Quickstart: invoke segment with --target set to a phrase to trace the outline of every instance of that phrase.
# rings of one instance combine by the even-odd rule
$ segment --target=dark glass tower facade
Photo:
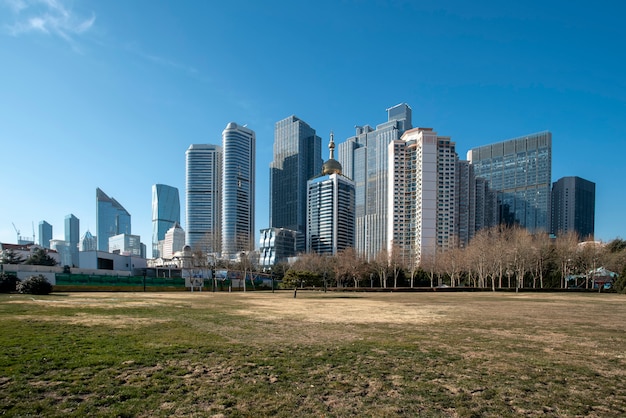
[[[53,226],[44,220],[40,222],[38,228],[39,235],[38,236],[39,239],[38,244],[42,247],[50,249],[50,241],[53,237]]]
[[[551,234],[558,235],[573,232],[577,233],[580,239],[584,239],[593,238],[595,225],[595,183],[578,177],[563,177],[554,183],[552,187],[552,211]]]
[[[178,189],[174,187],[162,184],[154,184],[152,188],[152,257],[156,258],[160,256],[158,248],[158,243],[165,239],[166,232],[176,223],[180,224],[180,201]]]
[[[321,138],[316,135],[316,131],[303,121],[294,115],[275,123],[273,154],[274,158],[270,165],[270,227],[275,228],[283,228],[297,232],[296,251],[304,251],[306,239],[307,191],[307,181],[321,172],[322,163],[321,150]]]
[[[468,153],[468,159],[473,166],[475,177],[485,179],[490,189],[497,193],[499,217],[500,223],[510,225],[518,225],[527,229],[532,232],[539,231],[550,232],[551,204],[551,171],[552,137],[550,132],[542,132],[472,149]]]
[[[79,256],[78,254],[79,250],[78,246],[80,237],[80,223],[78,218],[72,214],[65,216],[65,240],[69,246],[69,250],[71,261],[70,266],[75,266],[76,268],[79,264]]]

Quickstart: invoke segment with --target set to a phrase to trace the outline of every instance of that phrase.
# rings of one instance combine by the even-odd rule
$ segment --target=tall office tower
[[[373,259],[382,249],[387,249],[388,191],[388,147],[391,142],[400,138],[405,131],[412,128],[411,123],[412,110],[407,104],[403,103],[387,109],[388,121],[379,125],[374,129],[369,126],[357,126],[355,136],[338,145],[338,160],[343,167],[343,174],[355,182],[355,214],[356,218],[355,235],[355,250],[368,259]]]
[[[321,172],[322,163],[321,150],[321,139],[313,128],[295,116],[291,116],[276,123],[274,134],[274,159],[270,165],[270,227],[277,228],[283,228],[299,232],[296,244],[296,251],[305,251],[306,233],[307,193],[307,181]]]
[[[97,249],[97,244],[96,239],[91,233],[88,229],[83,236],[81,238],[79,242],[79,251],[96,251]]]
[[[320,254],[336,255],[340,251],[354,246],[354,232],[355,218],[354,214],[355,196],[354,182],[348,178],[342,175],[342,168],[340,163],[334,159],[334,150],[335,146],[332,133],[329,146],[330,152],[330,159],[323,164],[321,175],[308,181],[307,238],[307,252],[314,252]]]
[[[109,238],[119,234],[131,234],[131,216],[121,204],[114,199],[106,195],[101,189],[96,188],[96,204],[97,202],[96,212],[97,250],[108,252],[109,248]]]
[[[38,231],[39,234],[38,237],[39,238],[38,245],[44,248],[50,249],[50,241],[53,237],[53,228],[51,224],[44,220],[39,222]]]
[[[180,202],[178,189],[174,187],[161,184],[154,184],[152,188],[152,258],[157,258],[160,256],[159,251],[159,241],[164,240],[166,232],[176,223],[180,224]]]
[[[458,160],[456,170],[456,230],[455,232],[458,238],[457,245],[462,248],[466,247],[474,236],[476,220],[476,184],[472,165],[468,161]]]
[[[532,232],[550,230],[551,172],[552,138],[550,132],[542,132],[472,149],[468,153],[468,159],[474,167],[475,176],[487,180],[490,189],[498,193],[498,201],[499,221],[504,224],[521,226]]]
[[[459,245],[458,235],[459,201],[457,194],[459,179],[457,174],[458,158],[455,149],[455,143],[448,137],[440,136],[430,128],[415,128],[405,132],[400,140],[396,140],[389,145],[390,186],[389,209],[390,216],[388,228],[389,232],[387,239],[388,248],[393,250],[397,248],[406,259],[419,263],[425,255],[453,248]]]
[[[255,245],[254,219],[255,213],[255,132],[244,126],[240,126],[231,121],[226,127],[222,134],[223,157],[222,182],[223,191],[222,200],[222,257],[228,259],[237,258],[241,252],[253,250]]]
[[[259,255],[259,264],[263,270],[268,270],[278,263],[286,263],[290,257],[294,257],[297,253],[296,249],[297,241],[299,234],[295,231],[289,229],[279,228],[270,228],[260,230]]]
[[[499,221],[498,214],[497,193],[490,189],[487,179],[481,178],[476,178],[474,173],[475,193],[475,202],[474,206],[475,210],[473,233],[471,230],[472,238],[475,233],[484,228],[489,228],[498,225]],[[472,168],[474,167],[470,164]]]
[[[207,253],[219,253],[221,245],[222,182],[222,164],[223,156],[222,147],[218,145],[202,144],[193,144],[186,150],[186,243],[194,250],[201,250]]]
[[[577,233],[581,240],[587,240],[590,236],[593,240],[595,219],[595,183],[578,177],[564,177],[553,183],[552,190],[552,211],[551,234],[558,235],[573,232]]]
[[[76,267],[79,265],[79,255],[78,253],[79,249],[78,247],[80,235],[80,223],[78,218],[72,214],[70,214],[65,217],[65,241],[68,243],[71,260],[71,264],[68,265]]]

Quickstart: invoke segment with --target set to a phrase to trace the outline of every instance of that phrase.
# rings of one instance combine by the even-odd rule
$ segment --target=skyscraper
[[[80,240],[79,243],[79,251],[96,251],[97,249],[97,244],[96,239],[91,233],[88,229]]]
[[[305,251],[305,242],[307,207],[307,181],[321,172],[322,163],[321,150],[321,138],[316,135],[316,131],[303,121],[294,115],[275,123],[273,154],[274,152],[274,159],[270,165],[270,227],[277,228],[283,228],[298,232],[296,251]]]
[[[207,253],[219,253],[221,246],[222,184],[222,168],[223,154],[221,146],[208,144],[193,144],[186,150],[186,242],[193,250],[201,250]]]
[[[430,128],[415,128],[405,132],[400,140],[393,141],[389,146],[390,185],[388,238],[388,249],[398,248],[405,259],[419,263],[424,255],[453,248],[459,245],[459,176],[458,172],[459,164],[454,142],[448,137],[440,136]],[[469,188],[468,178],[462,178],[467,183],[462,189]],[[464,207],[469,206],[470,202],[463,201]],[[469,197],[469,193],[465,193],[464,199]],[[465,220],[465,225],[469,224],[469,220]]]
[[[131,234],[131,216],[121,204],[114,199],[106,195],[101,189],[96,188],[96,204],[97,202],[96,212],[97,250],[108,252],[108,245],[110,237],[120,234]]]
[[[412,128],[411,124],[412,110],[407,104],[403,103],[387,109],[388,121],[379,125],[374,129],[369,126],[357,126],[355,136],[338,145],[338,160],[343,167],[343,174],[355,182],[355,249],[368,259],[372,259],[382,250],[387,249],[388,207],[388,189],[389,185],[388,176],[388,147],[391,142],[400,138],[405,131]]]
[[[78,218],[72,214],[70,214],[65,217],[65,240],[69,248],[71,262],[70,266],[78,267],[79,263],[79,255],[78,253],[79,249],[78,247],[80,235],[80,223]]]
[[[223,157],[222,182],[223,191],[222,200],[222,257],[228,259],[236,258],[241,252],[253,250],[255,243],[254,225],[255,207],[255,132],[244,126],[240,126],[231,121],[226,127],[222,134]]]
[[[354,182],[348,178],[342,175],[342,168],[340,163],[334,159],[334,150],[335,146],[332,133],[329,146],[330,152],[330,159],[323,164],[321,175],[308,181],[307,252],[314,252],[320,254],[334,255],[343,250],[354,246],[354,228],[355,220],[354,213],[355,195]]]
[[[180,202],[178,189],[174,187],[161,184],[156,184],[152,186],[152,222],[153,226],[152,233],[152,257],[156,258],[160,256],[159,251],[159,241],[164,240],[166,232],[176,223],[180,224]]]
[[[38,236],[39,240],[38,243],[41,247],[45,248],[50,249],[50,241],[53,237],[53,228],[51,224],[44,220],[39,222],[38,230],[39,234]]]
[[[476,178],[486,179],[490,189],[497,193],[500,224],[518,225],[532,231],[550,231],[551,171],[552,137],[550,132],[542,132],[472,149],[468,153],[468,159],[473,166]]]
[[[569,232],[575,232],[582,240],[593,238],[595,222],[595,183],[578,177],[564,177],[553,183],[552,190],[552,212],[551,233],[555,235],[565,234]]]

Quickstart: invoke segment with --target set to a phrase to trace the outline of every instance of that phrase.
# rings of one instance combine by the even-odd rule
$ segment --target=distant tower
[[[101,189],[96,188],[96,204],[97,202],[96,213],[97,250],[108,252],[109,248],[109,238],[121,234],[131,234],[131,216],[121,204],[114,199],[106,195]]]
[[[185,232],[177,222],[166,232],[163,242],[163,254],[160,256],[166,259],[172,259],[175,253],[182,250],[185,245]]]
[[[207,253],[219,253],[221,245],[222,185],[222,175],[223,153],[221,146],[208,144],[192,144],[186,152],[186,243],[193,250],[200,250]]]
[[[594,236],[595,216],[595,183],[578,177],[564,177],[553,183],[552,190],[552,213],[551,232],[556,236],[570,232],[575,232],[582,241]]]
[[[65,217],[65,240],[69,248],[71,262],[70,266],[77,267],[79,264],[79,249],[78,247],[80,235],[80,223],[78,218],[72,214],[70,214]]]
[[[157,258],[160,256],[159,251],[159,241],[164,240],[166,232],[176,223],[180,224],[180,202],[178,189],[174,187],[161,184],[156,184],[152,186],[152,222],[153,226],[152,233],[152,258]]]
[[[228,259],[236,258],[241,252],[254,250],[255,241],[254,225],[255,205],[255,132],[244,126],[240,126],[231,121],[222,133],[223,149],[223,156],[222,185],[223,189],[222,204],[222,257]]]
[[[89,230],[87,230],[79,242],[79,251],[96,251],[97,249],[97,245],[96,238],[91,234]]]
[[[334,255],[343,250],[354,246],[354,237],[355,219],[354,215],[355,197],[355,187],[353,181],[342,175],[342,166],[334,157],[335,146],[332,132],[329,144],[330,158],[323,164],[321,175],[308,181],[307,252],[314,252],[320,254]]]
[[[38,231],[39,233],[38,237],[39,239],[38,243],[41,247],[45,248],[50,249],[50,241],[53,237],[53,228],[51,224],[44,220],[39,223]]]
[[[296,251],[300,252],[305,250],[305,242],[307,207],[307,181],[320,173],[323,161],[321,154],[321,138],[316,135],[316,131],[303,121],[294,115],[275,123],[273,152],[275,157],[270,166],[270,227],[297,231]]]
[[[338,145],[338,159],[342,166],[344,174],[355,182],[355,250],[369,260],[373,259],[381,250],[386,249],[388,232],[388,178],[388,147],[391,142],[399,139],[405,131],[412,128],[412,110],[406,103],[402,103],[387,109],[388,121],[378,125],[374,129],[368,125],[362,126],[356,126],[355,136]]]

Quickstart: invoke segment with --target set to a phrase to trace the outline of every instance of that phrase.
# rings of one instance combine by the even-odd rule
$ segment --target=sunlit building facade
[[[78,218],[72,214],[70,214],[65,217],[65,240],[68,244],[71,261],[70,267],[78,267],[79,259],[78,251],[79,251],[78,244],[79,246],[80,232],[80,222]]]
[[[222,162],[223,154],[221,146],[209,144],[193,144],[186,150],[186,243],[194,250],[201,250],[207,253],[215,253],[220,251],[221,243],[222,187]]]
[[[39,222],[38,231],[38,245],[44,248],[50,249],[50,240],[53,239],[53,228],[51,224],[44,220]]]
[[[403,103],[387,109],[388,120],[374,129],[368,125],[362,126],[357,126],[355,136],[349,138],[344,142],[338,145],[338,160],[342,165],[344,175],[355,182],[355,239],[354,246],[358,253],[371,260],[382,250],[387,250],[389,194],[388,146],[391,142],[399,139],[405,131],[412,128],[412,110],[407,104]]]
[[[241,253],[253,250],[255,246],[254,220],[255,214],[255,132],[245,126],[241,126],[233,122],[227,125],[222,134],[223,163],[222,174],[222,257],[226,259],[237,259]]]

